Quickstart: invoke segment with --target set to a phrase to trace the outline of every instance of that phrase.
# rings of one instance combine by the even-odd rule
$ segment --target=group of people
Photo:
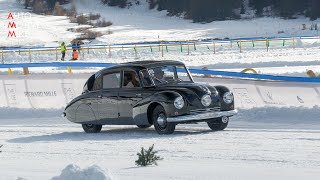
[[[80,51],[81,42],[79,40],[77,43],[74,41],[73,40],[72,47],[72,59],[70,60],[78,60],[79,55]],[[66,46],[64,42],[62,42],[60,49],[61,47],[61,55],[62,53],[61,61],[64,61],[65,59],[65,55],[67,50]]]

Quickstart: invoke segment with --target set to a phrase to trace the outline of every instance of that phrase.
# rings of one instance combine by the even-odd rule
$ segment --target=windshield
[[[148,70],[142,70],[140,74],[141,74],[143,80],[143,84],[146,86],[150,86],[162,84],[172,82],[193,82],[185,66],[179,66],[172,65],[168,66],[162,66],[146,69]]]

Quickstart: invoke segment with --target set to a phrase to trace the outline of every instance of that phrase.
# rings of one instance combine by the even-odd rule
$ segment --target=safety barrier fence
[[[27,76],[0,76],[0,108],[15,108],[13,109],[22,108],[23,110],[30,109],[60,109],[65,107],[68,103],[81,94],[84,84],[91,75],[90,73],[69,75],[67,74],[55,74],[51,75],[45,74],[34,74]],[[235,105],[236,108],[253,108],[269,106],[270,107],[306,107],[311,108],[315,106],[319,106],[320,100],[320,83],[314,83],[293,82],[279,81],[259,81],[248,79],[220,78],[193,77],[195,82],[208,84],[213,86],[218,85],[222,85],[227,87],[234,93]]]
[[[263,74],[254,74],[239,72],[220,71],[216,70],[191,69],[188,70],[193,74],[199,74],[210,75],[227,77],[240,78],[245,78],[263,80],[279,81],[298,82],[305,82],[320,83],[320,78],[304,77],[283,76],[279,76]],[[116,65],[112,63],[90,62],[48,62],[44,63],[30,63],[8,64],[0,64],[0,68],[20,68],[41,67],[68,67],[68,71],[70,71],[71,67],[109,67],[114,65]]]
[[[105,54],[109,57],[112,57],[112,52],[129,50],[133,52],[136,57],[139,51],[147,51],[151,53],[159,52],[163,58],[166,52],[167,53],[174,51],[177,51],[187,53],[189,55],[192,51],[196,51],[198,50],[215,53],[219,51],[221,47],[227,49],[238,50],[240,53],[249,48],[260,48],[266,49],[266,51],[274,47],[287,47],[294,48],[298,47],[298,40],[316,40],[320,42],[320,36],[295,36],[291,37],[287,36],[280,37],[262,37],[246,38],[224,39],[205,39],[199,40],[177,41],[164,41],[142,42],[133,43],[111,44],[82,45],[81,45],[79,49],[80,53],[80,57],[83,61],[91,53],[95,50],[100,51]],[[1,58],[3,64],[8,63],[11,58],[7,57],[11,53],[18,53],[20,56],[25,55],[29,62],[35,62],[33,55],[34,56],[38,56],[45,53],[55,57],[50,58],[56,61],[60,60],[60,47],[55,46],[45,47],[41,47],[29,47],[7,48],[0,48]],[[67,50],[72,48],[72,46],[67,46]]]

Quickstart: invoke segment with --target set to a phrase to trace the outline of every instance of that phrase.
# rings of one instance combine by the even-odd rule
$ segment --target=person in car
[[[125,82],[126,80],[125,84],[126,89],[127,88],[140,87],[139,78],[135,73],[128,73],[127,75],[126,73]]]

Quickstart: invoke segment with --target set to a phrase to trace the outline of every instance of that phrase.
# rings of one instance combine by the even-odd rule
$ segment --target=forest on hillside
[[[177,15],[179,16],[183,15],[187,19],[191,19],[195,22],[209,22],[219,20],[240,19],[242,14],[246,14],[247,10],[252,10],[254,13],[254,17],[271,16],[275,17],[279,17],[287,19],[295,18],[298,16],[302,16],[309,17],[312,21],[320,17],[320,0],[148,0],[150,9],[166,10],[168,11],[168,15],[173,16]],[[123,8],[126,7],[132,3],[131,1],[123,0],[102,0],[102,2],[111,6],[118,6]],[[139,0],[134,1],[138,2]]]
[[[111,6],[117,6],[121,8],[130,8],[133,4],[139,5],[143,1],[148,1],[150,9],[156,9],[160,11],[167,10],[169,16],[179,16],[187,19],[191,19],[195,22],[200,22],[204,23],[214,21],[236,19],[247,18],[249,17],[245,15],[251,14],[250,18],[267,16],[276,17],[280,17],[286,19],[291,19],[300,16],[308,17],[312,20],[315,20],[320,17],[320,0],[101,0],[102,3]],[[33,0],[33,4],[30,6],[35,6],[40,2],[48,11],[52,10],[57,2],[61,4],[68,3],[70,0]],[[29,0],[24,1],[29,2]]]

